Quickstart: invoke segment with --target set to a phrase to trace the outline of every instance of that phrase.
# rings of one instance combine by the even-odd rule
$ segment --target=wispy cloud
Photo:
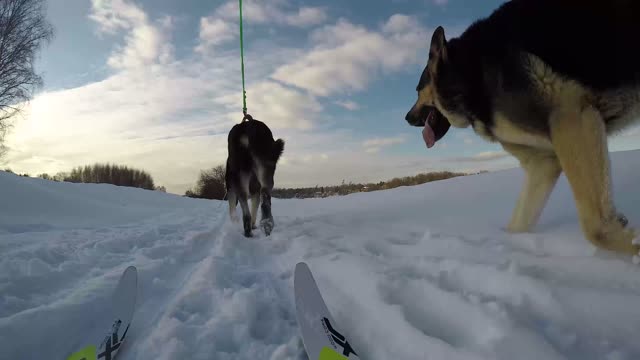
[[[148,21],[146,13],[138,6],[125,0],[92,0],[91,3],[92,6],[89,18],[97,23],[99,31],[113,34],[123,29],[130,29],[135,24],[142,24]]]
[[[238,32],[237,28],[232,23],[216,17],[204,17],[200,19],[199,40],[199,45],[196,46],[196,51],[200,52],[204,52],[208,49],[227,42],[234,39]]]
[[[376,31],[352,23],[345,19],[339,19],[337,23],[324,26],[312,32],[309,40],[314,44],[305,55],[277,68],[272,77],[277,80],[308,91],[315,95],[325,96],[347,92],[364,90],[374,76],[380,72],[399,71],[406,65],[423,61],[425,49],[415,45],[425,43],[427,31],[416,20],[408,16],[395,14]]]
[[[510,157],[511,155],[503,151],[484,151],[486,152],[481,152],[471,156],[459,157],[455,157],[451,158],[451,161],[464,162],[483,162],[497,160]]]
[[[288,0],[273,0],[269,1],[251,0],[245,0],[243,3],[243,19],[249,23],[258,24],[271,24],[300,27],[311,27],[323,23],[327,20],[328,16],[325,8],[321,7],[306,7],[308,6],[297,7]],[[236,22],[239,10],[237,1],[228,1],[216,10],[216,16],[226,20]]]
[[[247,89],[247,93],[251,94],[251,106],[257,112],[249,111],[256,119],[268,119],[269,126],[274,129],[292,128],[295,129],[310,129],[317,118],[318,113],[322,110],[322,105],[313,97],[307,94],[286,87],[276,82],[267,80],[254,84]],[[214,99],[217,103],[224,106],[229,112],[226,117],[231,121],[240,121],[238,111],[233,109],[242,109],[242,98],[236,94],[229,94]]]
[[[367,140],[363,142],[363,146],[367,153],[374,153],[378,152],[383,148],[388,147],[406,142],[406,138],[403,136],[397,136],[395,137],[382,137],[384,138],[379,137]]]
[[[121,0],[92,0],[92,12],[89,17],[97,23],[99,31],[114,34],[122,30],[126,31],[125,44],[117,48],[108,59],[108,64],[112,67],[118,69],[129,69],[147,66],[157,63],[165,63],[171,61],[173,49],[168,36],[172,23],[170,17],[164,17],[153,23],[149,19],[146,13],[137,5]]]
[[[243,5],[243,23],[257,25],[273,25],[290,26],[302,28],[309,28],[324,23],[328,18],[326,9],[321,7],[301,7],[297,8],[288,0],[257,1],[251,0],[244,0]],[[213,14],[202,18],[200,24],[200,41],[196,48],[197,52],[205,52],[234,39],[239,33],[238,1],[227,1],[216,9]]]
[[[360,105],[352,101],[347,100],[345,101],[337,101],[334,103],[348,110],[353,111],[360,109]]]

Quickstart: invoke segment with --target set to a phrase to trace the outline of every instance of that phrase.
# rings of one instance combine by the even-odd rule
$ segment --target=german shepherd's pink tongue
[[[429,124],[429,121],[432,116],[433,112],[430,112],[425,123],[422,133],[427,148],[430,148],[434,146],[435,142],[435,135],[433,130]]]

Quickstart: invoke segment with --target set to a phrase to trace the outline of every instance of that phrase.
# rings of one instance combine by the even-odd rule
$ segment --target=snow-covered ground
[[[509,235],[503,232],[521,185],[522,171],[515,169],[384,191],[324,199],[273,200],[276,227],[271,237],[243,238],[240,225],[230,222],[224,202],[188,199],[168,194],[113,186],[57,183],[0,173],[0,359],[63,359],[71,343],[76,343],[93,314],[104,306],[121,272],[129,265],[137,265],[139,277],[138,305],[128,339],[117,359],[305,359],[296,321],[293,294],[293,269],[299,260],[309,263],[329,308],[363,360],[412,359],[597,359],[616,360],[640,358],[640,270],[629,257],[600,253],[581,237],[571,193],[563,175],[534,234]],[[640,226],[640,152],[612,153],[615,200],[632,224]]]

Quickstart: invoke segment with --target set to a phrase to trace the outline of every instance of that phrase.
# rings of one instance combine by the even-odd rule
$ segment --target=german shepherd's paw
[[[531,226],[521,224],[517,222],[512,220],[505,228],[503,225],[502,229],[508,233],[514,234],[531,232],[530,231]]]
[[[627,217],[623,214],[621,213],[617,213],[616,216],[617,219],[620,224],[624,227],[625,227],[628,225],[628,221]]]
[[[262,219],[261,221],[261,225],[263,230],[267,237],[268,236],[271,234],[271,233],[274,227],[274,222],[272,218],[268,218],[266,219]]]
[[[599,236],[596,236],[596,245],[612,251],[634,255],[638,255],[640,251],[640,237],[637,231],[633,228],[624,227],[623,222],[614,222],[606,232],[601,232]]]
[[[640,250],[636,250],[636,252],[633,256],[632,260],[635,265],[639,265],[640,263]],[[632,244],[637,248],[640,248],[640,235],[639,237],[636,233],[635,236],[632,240]]]

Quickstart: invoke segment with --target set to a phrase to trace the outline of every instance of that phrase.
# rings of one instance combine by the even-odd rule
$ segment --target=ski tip
[[[136,276],[137,274],[137,268],[133,265],[131,265],[129,266],[125,269],[123,273],[133,272]]]
[[[137,301],[138,275],[137,269],[134,265],[130,265],[123,271],[121,276],[116,287],[116,292],[114,292],[113,297],[114,299],[118,298],[118,294],[122,291],[133,292],[133,307]]]
[[[138,277],[138,274],[136,266],[130,265],[123,272],[121,276],[121,280],[122,279],[130,278],[133,282],[137,288]]]
[[[298,262],[295,267],[294,274],[294,280],[298,277],[303,273],[311,273],[311,271],[307,263],[303,262]]]
[[[294,288],[297,289],[299,288],[301,279],[299,278],[304,277],[305,273],[312,277],[311,272],[308,266],[305,262],[298,262],[295,267],[294,274]]]

